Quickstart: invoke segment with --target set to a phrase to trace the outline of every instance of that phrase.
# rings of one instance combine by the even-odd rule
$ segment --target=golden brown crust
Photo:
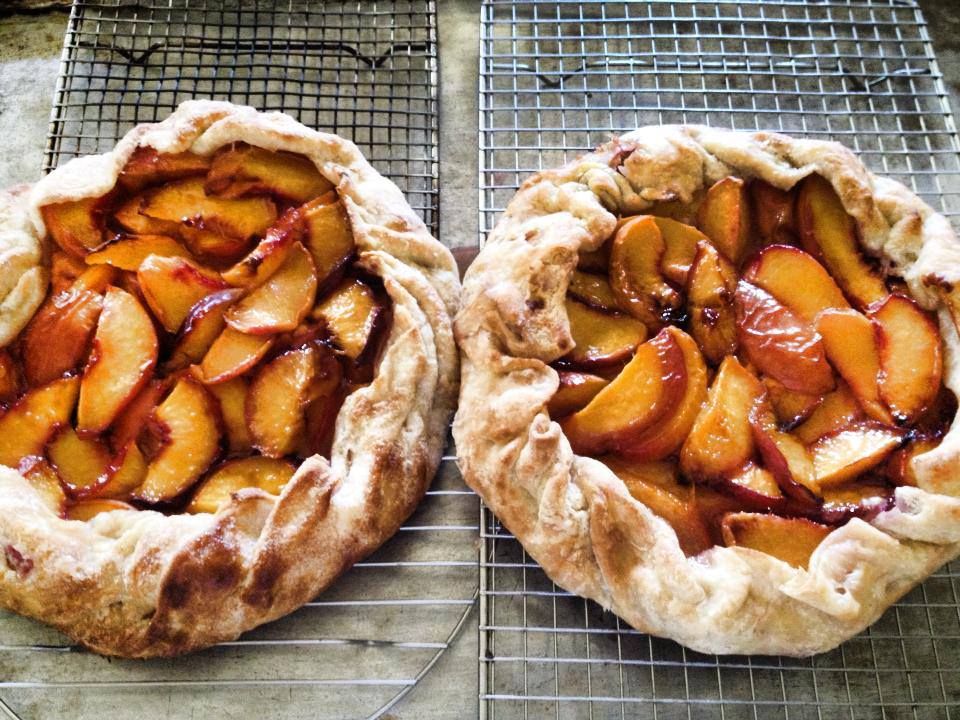
[[[110,153],[72,160],[30,188],[5,195],[0,203],[0,338],[5,343],[19,332],[42,299],[47,280],[40,258],[45,233],[38,207],[52,202],[101,195],[114,187],[118,173],[137,146],[150,146],[161,152],[193,151],[205,155],[228,143],[239,141],[307,155],[336,186],[349,214],[364,269],[382,278],[393,307],[393,320],[374,382],[348,396],[337,418],[333,453],[329,461],[318,456],[306,459],[278,499],[255,489],[242,490],[217,514],[165,516],[151,511],[106,513],[86,523],[56,519],[26,480],[10,468],[0,467],[0,544],[7,562],[0,562],[0,606],[49,623],[99,653],[136,657],[175,655],[234,638],[244,631],[288,613],[314,597],[344,571],[391,536],[419,503],[436,469],[458,389],[458,360],[450,322],[459,302],[459,282],[453,256],[433,238],[394,184],[379,175],[348,140],[308,129],[286,116],[218,102],[188,101],[162,123],[135,127]],[[28,294],[39,275],[39,294]]]
[[[747,134],[690,126],[643,128],[627,134],[562,167],[533,175],[519,190],[465,278],[462,308],[454,324],[464,373],[454,433],[464,477],[556,583],[615,612],[639,630],[672,638],[701,652],[806,655],[830,649],[872,623],[898,597],[960,551],[960,434],[956,423],[938,448],[914,460],[920,488],[897,488],[895,506],[869,522],[854,520],[831,533],[814,553],[808,570],[796,569],[763,553],[743,548],[716,547],[694,558],[684,557],[673,529],[632,497],[613,472],[596,460],[575,455],[556,422],[550,421],[545,404],[558,387],[557,373],[547,365],[572,347],[563,299],[579,250],[597,249],[613,231],[617,212],[640,213],[659,200],[689,202],[712,183],[729,175],[761,178],[784,190],[813,172],[828,178],[860,226],[864,244],[889,271],[905,278],[914,297],[926,308],[937,311],[946,349],[945,384],[956,393],[960,388],[960,340],[954,320],[960,317],[960,246],[947,221],[899,184],[870,174],[853,154],[838,144],[765,133]]]

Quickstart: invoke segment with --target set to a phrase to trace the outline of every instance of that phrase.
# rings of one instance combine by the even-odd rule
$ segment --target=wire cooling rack
[[[912,0],[757,0],[590,2],[486,0],[481,16],[480,177],[480,231],[487,234],[517,187],[533,171],[557,165],[608,139],[611,133],[657,123],[698,123],[743,130],[766,129],[840,141],[857,151],[871,169],[900,180],[949,216],[960,212],[960,162],[956,130],[921,13]],[[599,607],[556,588],[487,509],[481,509],[480,668],[481,718],[949,718],[960,714],[960,562],[944,567],[892,608],[871,629],[833,651],[807,660],[774,657],[717,657],[694,653],[672,642],[637,633]]]
[[[354,140],[375,166],[398,184],[436,235],[438,223],[438,195],[436,11],[433,0],[256,3],[177,0],[130,2],[80,0],[72,6],[54,102],[46,160],[47,170],[74,156],[106,150],[135,123],[163,119],[181,100],[206,96],[289,113],[308,126],[334,131]],[[136,662],[106,659],[71,647],[62,635],[21,617],[0,613],[0,716],[31,718],[74,717],[274,717],[305,718],[380,717],[432,667],[465,623],[475,602],[478,500],[464,485],[448,453],[425,501],[396,537],[299,612],[207,651],[173,661]]]

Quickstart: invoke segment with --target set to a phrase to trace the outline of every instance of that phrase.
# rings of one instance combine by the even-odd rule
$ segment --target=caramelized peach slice
[[[874,323],[856,310],[829,309],[819,315],[816,327],[821,337],[827,357],[836,371],[846,382],[868,416],[886,424],[893,424],[893,419],[880,397],[879,387],[880,371],[880,353],[878,345],[878,334]]]
[[[67,499],[62,487],[59,477],[54,469],[44,458],[37,456],[27,456],[22,459],[17,468],[19,473],[26,478],[41,497],[47,507],[58,517],[63,517],[66,509]]]
[[[680,287],[686,286],[688,282],[688,274],[696,256],[699,242],[709,242],[708,238],[694,227],[670,218],[660,217],[655,217],[654,220],[661,234],[664,244],[664,253],[661,260],[661,270],[666,278]]]
[[[178,369],[201,361],[226,326],[224,316],[226,312],[242,295],[242,291],[238,287],[212,293],[202,298],[192,307],[183,323],[174,348],[165,369]]]
[[[887,296],[887,289],[881,277],[865,260],[860,250],[856,222],[847,212],[828,181],[817,175],[811,175],[801,183],[796,203],[798,230],[804,249],[822,261],[845,293],[859,307],[864,308]]]
[[[780,431],[777,427],[775,417],[766,403],[762,401],[755,404],[750,413],[750,423],[754,441],[765,468],[772,473],[783,493],[802,505],[811,506],[818,504],[820,489],[813,460],[807,448],[790,434]]]
[[[578,271],[574,271],[569,284],[567,292],[574,299],[594,309],[614,313],[619,313],[617,298],[605,276]]]
[[[815,395],[828,392],[834,388],[834,376],[825,355],[819,335],[809,326],[764,290],[741,279],[737,286],[735,301],[739,343],[749,359],[762,373],[773,377],[789,389]]]
[[[705,198],[698,211],[698,226],[714,245],[734,266],[738,266],[747,253],[752,233],[750,204],[746,186],[743,180],[733,177],[728,177],[719,181],[709,188]]]
[[[29,391],[0,417],[0,464],[15,468],[22,457],[42,455],[46,443],[58,427],[69,422],[75,405],[79,388],[79,378],[66,377]]]
[[[917,477],[913,465],[914,458],[935,448],[940,444],[941,439],[937,437],[921,437],[912,440],[904,447],[893,453],[886,464],[886,474],[890,482],[898,486],[918,486]]]
[[[72,427],[66,426],[57,431],[47,446],[47,456],[55,469],[64,487],[71,497],[80,498],[97,493],[105,478],[103,477],[110,461],[109,451],[98,439],[89,437],[79,437]]]
[[[80,200],[62,202],[41,207],[41,213],[47,229],[54,241],[66,252],[77,257],[82,257],[88,253],[100,248],[106,240],[103,219],[105,198],[85,198]]]
[[[585,272],[594,273],[607,273],[609,268],[610,248],[610,242],[608,241],[595,250],[582,250],[578,251],[578,259],[577,268]]]
[[[34,316],[24,331],[20,341],[20,349],[24,375],[28,383],[34,387],[45,384],[77,368],[85,359],[90,349],[90,342],[103,306],[103,298],[97,291],[69,289],[48,299]]]
[[[296,470],[288,461],[264,457],[249,457],[229,461],[220,466],[205,480],[200,484],[186,509],[186,513],[215,513],[230,502],[233,493],[248,487],[257,488],[273,495],[279,495]]]
[[[308,395],[309,403],[304,411],[305,427],[301,442],[295,452],[302,457],[309,457],[316,454],[329,457],[334,437],[336,419],[349,386],[343,382],[343,372],[334,352],[324,345],[314,344],[317,351],[316,368]]]
[[[333,192],[305,204],[301,209],[306,227],[305,242],[314,260],[320,289],[325,289],[338,282],[347,263],[357,253],[351,225],[343,204]],[[606,264],[602,270],[606,273]]]
[[[154,379],[148,382],[121,411],[114,422],[111,432],[111,443],[114,448],[123,448],[136,441],[154,412],[163,395],[169,388],[168,382]]]
[[[722,477],[716,484],[720,489],[740,501],[746,507],[753,509],[773,510],[782,507],[784,502],[784,497],[780,486],[772,472],[752,462],[749,462],[739,470]]]
[[[295,329],[314,304],[317,286],[317,276],[313,261],[308,251],[299,243],[295,243],[278,269],[262,284],[230,308],[223,318],[234,329],[251,335],[266,335]]]
[[[201,385],[186,377],[179,379],[170,395],[157,407],[153,421],[163,441],[162,448],[149,464],[144,482],[134,492],[134,498],[151,503],[172,500],[193,485],[216,458],[220,449],[219,414],[215,402]]]
[[[861,482],[853,482],[835,487],[825,487],[823,491],[824,495],[824,503],[820,511],[820,519],[824,522],[832,524],[841,524],[855,517],[869,519],[892,506],[894,488],[875,480],[868,480]]]
[[[147,303],[154,315],[168,332],[174,333],[178,331],[194,306],[205,297],[228,287],[218,274],[203,267],[184,257],[171,257],[149,256],[142,262],[137,273],[138,282]]]
[[[121,270],[136,272],[140,266],[149,256],[191,258],[190,252],[174,239],[163,235],[135,235],[112,242],[103,249],[87,256],[85,262],[89,265],[108,264]]]
[[[69,520],[86,522],[101,514],[116,511],[136,511],[136,508],[128,503],[120,500],[103,498],[94,498],[79,501],[69,505],[66,511],[66,519]]]
[[[301,241],[304,235],[304,223],[302,215],[298,209],[288,209],[278,221],[267,230],[265,236],[250,253],[222,274],[223,279],[230,284],[239,287],[252,287],[260,285],[276,272],[286,259],[290,250],[294,244]]]
[[[314,163],[304,156],[286,152],[278,152],[247,145],[237,145],[229,148],[216,156],[207,178],[205,188],[208,193],[227,198],[237,198],[258,194],[272,194],[288,202],[301,203],[332,190],[334,185],[320,174]]]
[[[853,425],[820,438],[811,448],[817,481],[823,488],[843,483],[867,471],[879,464],[903,442],[903,431],[874,422],[868,421]]]
[[[98,497],[113,498],[125,498],[145,481],[148,465],[143,454],[135,443],[131,442],[115,456],[110,461],[101,480],[102,484],[96,493]]]
[[[51,294],[56,295],[70,288],[79,276],[88,268],[84,260],[60,250],[54,250],[51,255]]]
[[[793,242],[796,234],[794,214],[794,193],[781,190],[762,180],[753,180],[749,186],[752,203],[754,223],[764,245],[789,244]]]
[[[775,379],[764,376],[763,381],[767,391],[767,396],[771,404],[780,426],[785,429],[793,428],[808,418],[813,413],[823,400],[823,396],[804,393],[788,389]]]
[[[563,362],[577,368],[590,369],[616,365],[627,360],[638,346],[646,339],[647,331],[644,324],[628,316],[608,314],[568,298],[566,302],[566,307],[570,330],[575,346],[563,359]]]
[[[6,348],[0,348],[0,403],[6,403],[13,400],[20,394],[21,384],[20,370],[17,363]]]
[[[584,407],[608,384],[609,380],[592,374],[566,371],[558,371],[559,379],[559,388],[548,403],[548,411],[553,418],[563,417]]]
[[[724,517],[722,524],[722,531],[725,544],[729,547],[735,546],[749,548],[769,555],[797,568],[806,569],[813,553],[819,545],[833,529],[828,526],[802,518],[788,518],[775,515],[758,513],[732,513]]]
[[[80,384],[77,429],[82,432],[95,433],[105,430],[148,379],[157,359],[158,343],[152,320],[134,296],[116,287],[109,287],[93,341],[93,348]]]
[[[226,382],[209,385],[208,390],[218,400],[224,425],[229,451],[233,453],[248,452],[251,448],[251,440],[246,421],[245,406],[248,393],[248,382],[242,377],[236,377]]]
[[[698,246],[697,254],[688,275],[687,296],[691,331],[709,363],[718,364],[727,356],[733,354],[737,348],[737,329],[734,299],[737,283],[735,271],[731,264],[709,243],[703,243]]]
[[[764,290],[804,321],[813,323],[821,311],[832,308],[850,308],[841,291],[827,271],[809,254],[793,246],[773,245],[764,249],[752,260],[744,271],[743,278]]]
[[[169,153],[160,153],[152,147],[142,146],[136,149],[127,161],[118,178],[119,184],[128,190],[137,191],[148,185],[198,175],[205,175],[210,166],[210,159],[191,152]]]
[[[712,546],[710,535],[696,504],[693,486],[680,484],[675,462],[667,461],[643,462],[628,461],[617,458],[605,458],[604,463],[622,480],[633,497],[671,525],[677,535],[681,549],[688,556],[694,556]]]
[[[753,455],[754,445],[750,424],[750,411],[763,396],[763,385],[731,355],[723,360],[708,392],[706,404],[698,414],[692,428],[683,445],[680,455],[680,464],[685,476],[693,480],[715,480],[735,471],[745,465]]]
[[[665,280],[660,268],[665,251],[665,244],[655,218],[643,215],[631,218],[620,227],[611,244],[609,272],[610,284],[620,306],[651,329],[659,329],[665,324],[682,320],[684,303],[681,294]]]
[[[331,294],[317,305],[313,312],[313,316],[324,321],[337,347],[349,358],[355,361],[359,361],[370,353],[371,341],[375,338],[378,326],[386,319],[385,308],[377,299],[372,289],[360,280],[347,278]]]
[[[263,358],[274,342],[273,338],[245,334],[226,326],[204,357],[199,367],[199,377],[204,384],[214,384],[227,381],[247,371]]]
[[[143,214],[142,210],[147,200],[146,195],[138,194],[124,201],[115,211],[113,217],[114,222],[124,230],[137,236],[179,236],[180,222],[161,220]]]
[[[871,316],[879,326],[880,381],[879,386],[880,394],[898,423],[912,422],[934,401],[941,383],[942,373],[942,357],[940,333],[935,323],[912,299],[899,295],[892,295],[870,311]]]
[[[87,291],[94,292],[101,294],[105,292],[109,286],[116,283],[120,274],[115,268],[105,265],[89,266],[77,277],[70,289],[75,292]]]
[[[840,382],[834,391],[825,395],[823,399],[806,420],[794,428],[792,432],[800,441],[806,444],[811,444],[821,437],[835,431],[843,428],[856,421],[863,419],[864,415],[862,409],[846,383]]]

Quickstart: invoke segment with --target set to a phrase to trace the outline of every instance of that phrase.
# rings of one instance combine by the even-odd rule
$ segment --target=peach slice
[[[699,242],[709,242],[708,238],[694,227],[670,218],[660,217],[655,217],[654,220],[661,234],[664,244],[664,251],[661,261],[661,271],[667,279],[681,287],[687,286],[688,274],[696,256]]]
[[[603,462],[623,481],[632,496],[672,526],[677,535],[681,549],[688,556],[694,556],[714,545],[696,504],[693,486],[680,484],[676,464],[670,461],[636,462],[615,458],[604,458]]]
[[[153,420],[162,441],[162,448],[149,464],[144,481],[132,494],[137,500],[153,503],[172,500],[193,485],[216,458],[220,450],[219,412],[215,402],[202,386],[186,376],[179,380],[170,394],[157,408]]]
[[[737,328],[734,302],[737,280],[734,268],[709,242],[700,244],[688,275],[687,302],[691,331],[709,363],[718,364],[726,357],[733,354],[737,348]]]
[[[229,327],[225,327],[208,351],[199,366],[199,377],[204,384],[214,384],[227,381],[247,371],[263,358],[274,342],[274,338],[244,334]]]
[[[50,297],[36,313],[24,331],[20,341],[20,349],[25,379],[33,387],[46,384],[77,368],[85,359],[90,349],[90,343],[103,307],[103,298],[97,291],[69,289],[61,293]]]
[[[745,465],[753,455],[754,445],[750,424],[750,411],[764,393],[762,384],[732,356],[728,356],[722,362],[707,394],[707,401],[698,414],[692,428],[683,445],[680,455],[680,464],[685,476],[693,480],[715,480],[735,471]]]
[[[104,431],[147,381],[156,363],[158,350],[157,337],[150,317],[133,295],[111,286],[107,291],[93,342],[93,347],[80,384],[77,419],[77,430],[83,433],[95,433]]]
[[[608,273],[610,254],[610,242],[606,242],[595,250],[590,251],[586,250],[582,250],[578,251],[578,259],[577,268],[585,272],[592,273]]]
[[[302,155],[285,152],[277,152],[254,146],[244,145],[234,145],[215,157],[204,187],[208,193],[227,198],[237,198],[258,194],[272,194],[288,202],[301,203],[330,191],[335,186],[321,174],[312,161]]]
[[[762,552],[797,568],[806,569],[813,553],[822,541],[833,531],[831,527],[802,518],[788,518],[775,515],[758,513],[732,513],[725,516],[722,523],[722,532],[725,545],[748,548]]]
[[[823,396],[804,393],[788,389],[775,379],[765,376],[762,380],[766,388],[768,398],[772,406],[778,422],[782,429],[788,429],[793,428],[808,418],[813,413],[823,400]]]
[[[753,219],[764,246],[776,244],[790,244],[795,240],[794,193],[790,191],[783,191],[762,180],[755,180],[750,183],[749,187],[753,210]]]
[[[167,331],[173,333],[178,331],[194,306],[205,297],[228,287],[218,274],[203,267],[184,257],[163,257],[154,255],[146,258],[141,264],[137,272],[137,278],[145,300],[153,313]]]
[[[74,499],[96,494],[105,480],[104,475],[110,461],[109,450],[96,438],[78,436],[72,427],[66,426],[58,430],[47,445],[47,456],[55,469],[67,493]]]
[[[608,384],[609,380],[592,374],[566,371],[558,371],[559,379],[559,386],[557,391],[549,401],[547,407],[551,417],[556,418],[566,416],[583,408]]]
[[[251,450],[251,440],[246,421],[245,406],[248,393],[248,382],[242,377],[236,377],[226,382],[209,385],[208,390],[218,400],[224,425],[228,446],[230,453],[242,453]]]
[[[79,276],[88,268],[84,260],[60,250],[54,250],[51,254],[51,295],[56,295],[70,288]]]
[[[226,326],[224,316],[227,311],[242,295],[242,289],[232,288],[211,293],[200,299],[191,309],[183,322],[170,358],[164,367],[168,370],[181,368],[201,361]]]
[[[683,332],[669,327],[649,341],[639,346],[633,357],[623,370],[582,409],[567,417],[561,424],[574,450],[579,453],[597,455],[610,450],[617,450],[659,423],[673,411],[685,393],[688,381],[684,355],[676,337]]]
[[[20,370],[17,363],[6,348],[0,348],[0,403],[7,403],[12,401],[20,394],[21,384]]]
[[[174,239],[163,235],[134,235],[112,242],[103,249],[87,256],[85,262],[89,265],[108,264],[121,270],[136,272],[147,257],[151,255],[162,257],[174,257],[191,258],[190,252]]]
[[[319,287],[325,289],[338,283],[344,269],[357,251],[350,221],[342,201],[338,200],[335,193],[329,193],[304,205],[301,209],[306,227],[305,244],[313,257],[317,272]],[[605,264],[602,272],[606,272]]]
[[[142,146],[136,149],[127,161],[118,178],[119,184],[127,190],[138,191],[148,185],[180,179],[191,176],[206,174],[210,166],[210,159],[191,152],[169,153],[160,153],[152,147]]]
[[[820,438],[811,448],[814,467],[818,483],[823,487],[835,486],[859,475],[883,462],[903,441],[903,431],[871,421],[865,421],[837,431]]]
[[[82,257],[88,253],[100,248],[106,241],[103,218],[106,199],[101,197],[50,204],[40,208],[44,223],[53,240],[66,252],[77,257]]]
[[[780,431],[777,427],[774,414],[765,401],[761,401],[755,404],[750,413],[750,425],[754,441],[765,468],[771,472],[784,494],[804,506],[814,506],[818,504],[820,489],[813,460],[810,453],[804,445],[791,435]]]
[[[131,492],[141,485],[146,477],[148,465],[146,459],[135,442],[131,442],[115,456],[110,461],[101,480],[102,485],[96,493],[98,497],[117,498],[127,498]]]
[[[107,265],[89,266],[77,277],[70,289],[75,292],[88,291],[95,292],[101,294],[105,292],[109,286],[116,283],[120,274],[115,268]]]
[[[647,331],[646,326],[641,322],[625,315],[613,315],[600,311],[569,298],[565,301],[570,330],[575,346],[561,361],[574,367],[587,369],[607,367],[626,361],[640,344],[646,339]]]
[[[817,175],[811,175],[801,183],[796,202],[796,211],[799,234],[804,249],[822,261],[845,293],[859,307],[864,308],[887,296],[887,289],[881,277],[865,260],[860,249],[856,222],[847,212],[828,181]]]
[[[892,295],[872,309],[870,315],[879,326],[880,381],[879,386],[880,395],[898,423],[909,423],[922,414],[925,409],[933,403],[941,383],[942,373],[942,357],[940,333],[935,322],[911,299],[901,295]]]
[[[819,336],[815,331],[766,291],[742,279],[737,285],[735,303],[739,342],[749,359],[763,374],[771,376],[789,389],[814,395],[828,392],[836,385]]]
[[[359,280],[348,278],[343,281],[331,294],[317,305],[312,314],[316,318],[324,321],[337,347],[350,359],[359,362],[371,353],[371,341],[376,337],[378,327],[382,325],[386,319],[385,308],[377,299],[371,287]]]
[[[619,313],[617,297],[614,293],[606,277],[602,275],[587,273],[576,270],[572,276],[567,291],[570,297],[596,310],[614,313]]]
[[[69,520],[86,522],[101,514],[116,511],[137,511],[134,506],[126,502],[120,500],[103,498],[94,498],[79,501],[69,505],[66,511],[66,519]]]
[[[111,444],[116,449],[121,449],[136,441],[151,417],[165,392],[169,389],[168,381],[155,379],[149,381],[131,400],[122,410],[114,422],[111,431]]]
[[[699,207],[697,224],[711,242],[733,265],[738,267],[745,256],[752,236],[752,227],[750,205],[746,186],[743,180],[733,177],[726,177],[709,188],[703,202]]]
[[[744,279],[766,291],[805,322],[813,323],[821,311],[832,308],[850,308],[840,289],[826,270],[809,254],[793,246],[773,245],[762,250],[749,264],[742,275]]]
[[[253,335],[267,335],[295,329],[306,316],[314,303],[317,287],[317,276],[313,261],[308,251],[299,243],[295,243],[278,269],[265,282],[230,308],[224,316],[226,323],[236,330]]]
[[[854,309],[829,309],[821,313],[816,324],[828,359],[836,371],[846,382],[869,417],[886,424],[893,424],[893,419],[880,397],[879,385],[880,371],[880,351],[878,345],[878,334],[875,323]]]
[[[864,482],[854,482],[835,487],[824,487],[824,503],[820,511],[820,520],[830,524],[841,524],[855,517],[868,520],[880,512],[892,507],[894,488],[874,480],[868,480]]]
[[[664,240],[655,219],[650,216],[642,215],[631,218],[622,225],[615,235],[611,245],[609,271],[610,284],[620,306],[651,329],[658,329],[666,324],[683,320],[684,303],[681,294],[665,280],[660,268],[665,251]]]
[[[780,486],[772,472],[752,462],[748,462],[741,469],[722,478],[716,484],[720,489],[740,501],[746,506],[752,509],[775,510],[784,506],[784,497]]]
[[[304,412],[305,426],[301,441],[295,452],[302,457],[308,457],[317,454],[329,457],[334,437],[336,420],[344,399],[348,393],[349,386],[344,380],[341,366],[334,352],[321,343],[312,345],[318,352],[314,377],[308,394],[309,402]]]
[[[911,439],[906,446],[892,453],[886,465],[886,475],[890,482],[898,486],[918,486],[917,478],[912,462],[914,458],[939,446],[941,438],[935,437],[922,437]]]
[[[825,395],[821,401],[806,420],[792,430],[792,434],[805,444],[811,444],[823,436],[847,426],[854,422],[864,418],[864,412],[846,383],[840,382],[834,391]]]
[[[301,241],[304,235],[304,221],[299,209],[288,209],[278,221],[267,230],[265,236],[251,252],[222,274],[223,279],[231,285],[239,287],[252,287],[260,285],[278,270],[285,260],[294,243]]]
[[[185,509],[186,513],[215,513],[230,502],[233,493],[245,488],[254,487],[273,495],[279,495],[296,470],[292,464],[284,460],[256,456],[241,459],[231,460],[223,464],[198,486],[192,499]]]
[[[79,389],[79,379],[75,377],[64,377],[38,388],[29,391],[23,396],[0,417],[0,464],[15,468],[23,457],[43,454],[46,443],[58,427],[69,422],[75,405]]]
[[[21,460],[17,469],[20,474],[27,479],[43,500],[49,509],[58,517],[64,517],[67,503],[67,497],[63,490],[59,477],[54,469],[44,458],[37,456],[27,456]]]
[[[122,202],[113,215],[113,221],[124,230],[136,236],[179,236],[180,227],[178,222],[161,220],[146,215],[141,212],[147,199],[143,193],[132,197]]]

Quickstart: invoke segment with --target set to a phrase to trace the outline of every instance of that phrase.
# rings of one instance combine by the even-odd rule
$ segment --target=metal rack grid
[[[308,126],[335,131],[355,141],[375,166],[398,184],[436,235],[438,226],[438,144],[436,7],[433,0],[254,3],[238,0],[76,1],[70,15],[50,126],[46,170],[76,155],[104,151],[135,123],[163,119],[179,102],[194,97],[211,97],[289,113]],[[380,717],[431,668],[464,625],[476,600],[477,499],[463,484],[449,453],[425,501],[396,537],[300,611],[205,652],[172,661],[113,661],[73,648],[59,633],[17,616],[0,613],[0,717],[191,717],[195,715],[273,717],[281,706],[286,717]]]
[[[484,0],[481,19],[480,236],[490,231],[516,188],[529,173],[561,163],[609,138],[611,133],[658,123],[701,123],[742,130],[767,129],[839,141],[856,150],[871,169],[902,181],[947,215],[960,214],[960,160],[957,134],[921,13],[913,0],[755,0],[591,2]],[[721,657],[698,654],[671,642],[637,633],[597,606],[556,588],[487,509],[482,509],[480,612],[481,717],[824,718],[947,718],[960,715],[960,561],[941,569],[889,610],[871,629],[832,652],[804,660],[776,657]]]

